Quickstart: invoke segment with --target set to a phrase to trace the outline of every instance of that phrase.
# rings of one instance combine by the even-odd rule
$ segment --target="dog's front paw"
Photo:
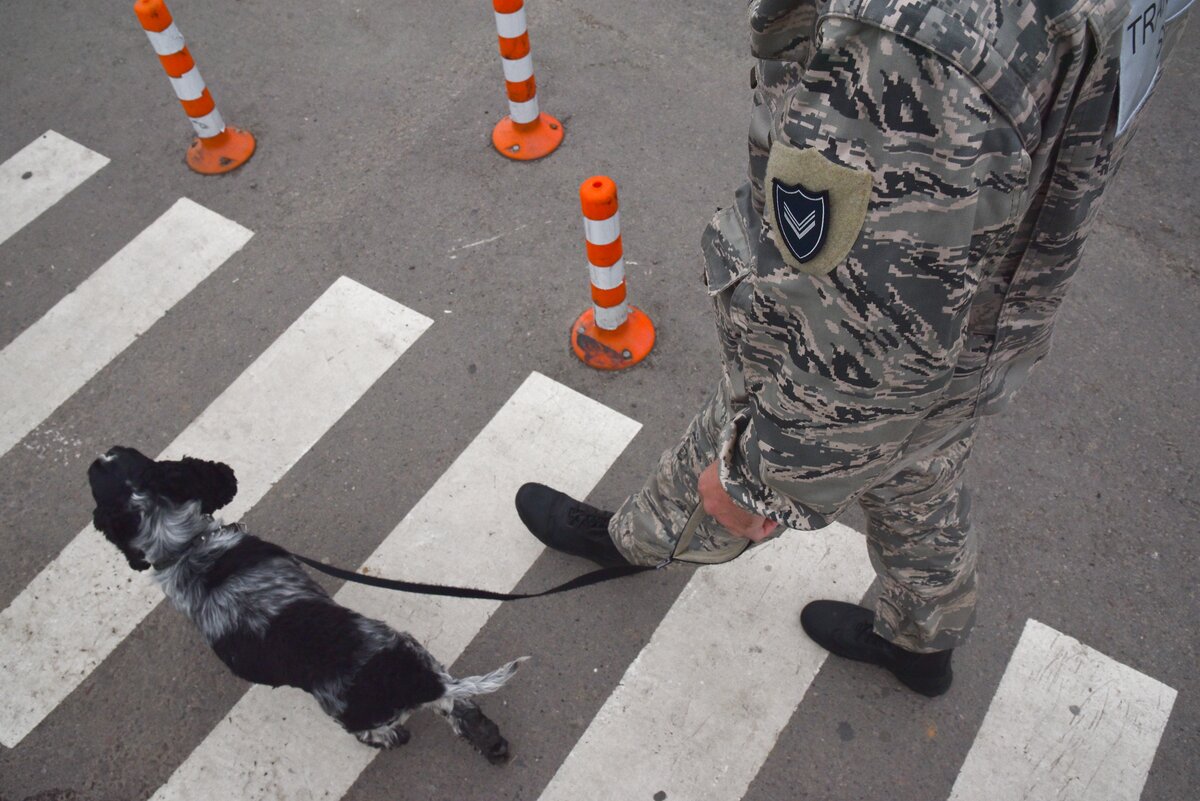
[[[394,736],[394,740],[388,747],[390,748],[402,746],[408,743],[411,738],[410,732],[402,725],[397,725],[391,730]]]

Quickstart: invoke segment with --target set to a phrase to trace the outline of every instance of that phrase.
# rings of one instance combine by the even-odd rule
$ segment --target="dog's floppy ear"
[[[182,461],[191,464],[194,470],[205,477],[204,486],[205,491],[201,499],[203,513],[210,514],[230,503],[237,494],[238,485],[235,473],[231,466],[221,462],[203,460],[186,457]]]
[[[200,501],[202,513],[210,514],[228,504],[237,493],[237,479],[231,467],[223,463],[203,460],[186,456],[178,461],[158,461],[143,477],[146,488],[179,504],[195,500]]]
[[[105,507],[97,507],[93,513],[93,525],[115,546],[122,552],[131,568],[141,572],[152,566],[146,561],[142,552],[129,544],[138,534],[140,515],[127,510],[116,510]]]

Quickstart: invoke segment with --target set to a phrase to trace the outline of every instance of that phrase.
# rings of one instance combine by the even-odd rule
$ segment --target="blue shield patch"
[[[802,264],[815,258],[823,248],[830,225],[829,191],[812,192],[800,184],[786,185],[775,178],[773,182],[773,197],[775,216],[780,237],[792,255]]]

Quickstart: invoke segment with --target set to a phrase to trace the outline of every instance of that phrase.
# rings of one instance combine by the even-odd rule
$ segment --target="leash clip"
[[[674,561],[674,556],[668,556],[652,568],[657,571],[662,569],[666,567]]]

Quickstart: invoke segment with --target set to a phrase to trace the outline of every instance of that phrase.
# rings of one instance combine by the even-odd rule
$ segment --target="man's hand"
[[[777,527],[778,523],[737,506],[721,484],[718,471],[718,464],[715,460],[699,475],[698,492],[705,511],[735,536],[747,539],[757,543],[771,535]]]

